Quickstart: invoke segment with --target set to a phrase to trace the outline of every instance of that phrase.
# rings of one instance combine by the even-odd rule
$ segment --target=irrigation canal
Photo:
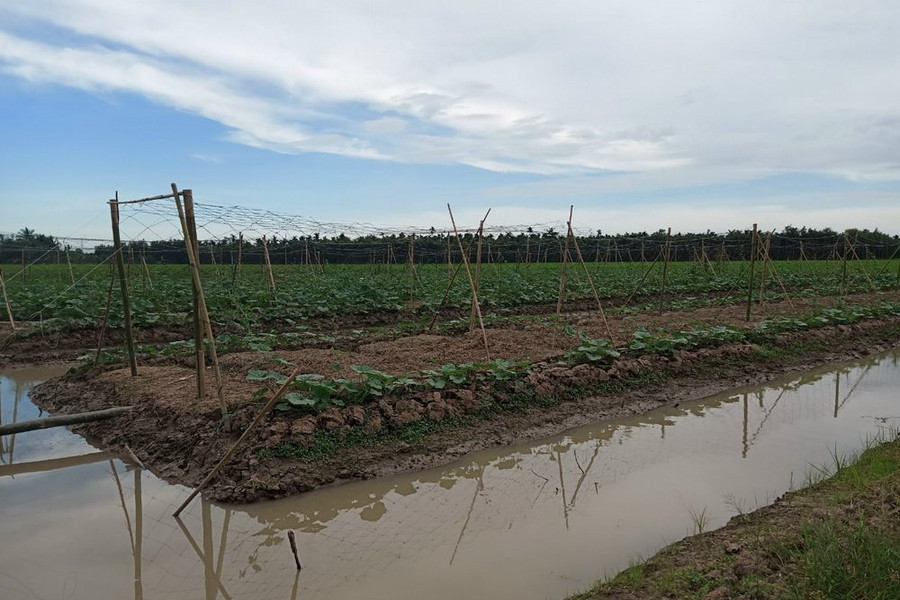
[[[63,428],[3,437],[0,454],[0,597],[7,599],[166,599],[230,598],[377,599],[487,597],[525,599],[562,598],[692,532],[699,515],[709,528],[721,525],[740,507],[747,510],[771,502],[789,488],[803,486],[812,468],[863,447],[866,438],[900,423],[900,350],[859,362],[835,365],[624,420],[579,428],[526,446],[500,448],[468,455],[442,468],[372,481],[351,483],[283,500],[243,506],[220,506],[196,500],[177,522],[170,513],[189,493],[94,448]],[[62,368],[0,369],[0,411],[4,423],[39,417],[28,396],[31,385],[61,372]],[[288,529],[295,532],[303,569],[298,575],[287,540]]]

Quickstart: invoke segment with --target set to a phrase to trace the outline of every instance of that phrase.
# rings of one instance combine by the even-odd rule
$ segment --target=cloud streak
[[[280,2],[228,3],[126,3],[109,0],[72,0],[13,4],[0,9],[14,25],[0,32],[0,69],[28,81],[64,85],[95,92],[128,92],[223,124],[233,142],[284,153],[318,152],[408,163],[464,164],[493,171],[586,176],[599,171],[681,173],[692,179],[730,177],[735,180],[787,172],[823,173],[856,180],[900,180],[900,111],[894,99],[900,96],[900,43],[895,33],[900,16],[896,3],[740,2],[681,4],[660,1],[635,3],[456,2],[451,4],[373,5],[368,2],[305,5]]]

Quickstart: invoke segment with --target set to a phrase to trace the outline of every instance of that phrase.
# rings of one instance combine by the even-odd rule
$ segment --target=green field
[[[446,265],[417,265],[414,276],[407,265],[327,265],[323,267],[296,265],[274,265],[275,293],[267,289],[265,273],[261,265],[244,265],[240,276],[235,278],[230,265],[202,265],[202,276],[211,318],[218,324],[245,330],[289,326],[297,321],[317,317],[399,312],[430,313],[440,304],[453,273]],[[66,265],[37,264],[23,272],[20,265],[3,265],[10,304],[16,321],[41,321],[44,327],[67,329],[93,329],[101,324],[110,295],[110,327],[120,327],[122,311],[118,282],[110,265],[74,265],[72,275]],[[871,260],[861,261],[779,261],[766,267],[765,294],[772,300],[783,296],[782,284],[791,297],[822,296],[896,288],[899,261]],[[189,268],[184,265],[128,265],[134,323],[139,327],[184,326],[190,319],[192,299]],[[667,309],[747,300],[749,263],[736,261],[716,263],[679,262],[669,265],[665,287],[664,303]],[[556,303],[559,291],[560,263],[503,264],[482,265],[478,294],[485,312]],[[600,296],[609,308],[643,303],[657,306],[662,286],[663,266],[640,263],[588,263],[588,269]],[[591,300],[590,285],[579,264],[568,264],[564,303]],[[461,309],[469,306],[471,294],[464,270],[454,279],[444,306]],[[763,272],[760,262],[755,267],[754,297],[759,295]]]

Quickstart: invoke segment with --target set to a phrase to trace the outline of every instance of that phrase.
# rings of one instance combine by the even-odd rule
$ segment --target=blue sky
[[[364,221],[400,227],[448,227],[445,203],[452,202],[462,224],[474,225],[489,206],[493,225],[562,223],[572,203],[578,228],[610,231],[697,230],[796,225],[875,228],[900,234],[900,79],[899,10],[895,2],[826,3],[732,2],[679,4],[664,2],[541,3],[522,2],[372,5],[365,2],[310,5],[283,2],[225,3],[125,3],[108,0],[47,1],[0,6],[0,233],[30,227],[60,236],[109,237],[105,200],[118,190],[125,199],[165,193],[171,181],[193,189],[198,202],[241,205],[339,223]]]

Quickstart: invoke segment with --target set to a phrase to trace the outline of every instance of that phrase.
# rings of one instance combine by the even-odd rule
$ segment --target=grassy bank
[[[788,493],[770,506],[745,514],[738,514],[724,528],[689,538],[665,548],[646,562],[632,566],[615,578],[569,600],[668,598],[733,600],[738,599],[891,599],[900,598],[900,439],[896,430],[885,430],[884,436],[867,444],[868,449],[855,460],[835,456],[832,464],[812,468],[810,476],[811,487]]]

